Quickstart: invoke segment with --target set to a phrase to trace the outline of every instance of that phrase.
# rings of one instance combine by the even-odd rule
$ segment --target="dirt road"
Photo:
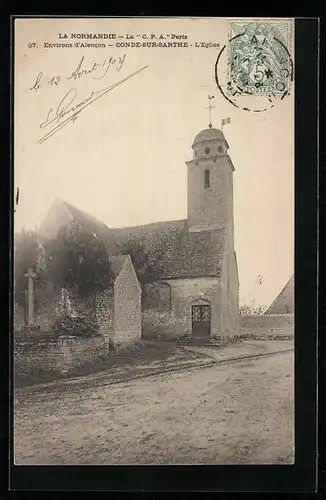
[[[101,385],[80,390],[68,386],[62,391],[29,392],[27,388],[17,393],[15,399],[14,451],[16,464],[181,464],[288,464],[293,462],[293,353],[289,352],[193,371],[171,373],[109,386]]]

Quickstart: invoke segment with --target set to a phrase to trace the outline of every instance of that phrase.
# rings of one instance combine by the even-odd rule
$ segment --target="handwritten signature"
[[[145,66],[106,88],[91,92],[89,96],[78,102],[76,102],[77,93],[77,89],[75,88],[70,89],[61,100],[56,109],[50,108],[47,114],[47,119],[40,124],[41,129],[54,125],[46,134],[39,139],[38,143],[42,143],[50,137],[59,131],[71,122],[75,122],[81,112],[87,107],[120,85],[138,74],[149,66]]]

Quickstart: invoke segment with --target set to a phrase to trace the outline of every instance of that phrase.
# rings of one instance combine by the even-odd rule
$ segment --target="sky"
[[[229,104],[216,87],[214,68],[219,48],[194,48],[195,41],[224,45],[228,36],[228,19],[210,19],[74,19],[16,20],[15,56],[14,137],[14,161],[15,185],[20,191],[20,201],[15,214],[14,228],[17,232],[23,227],[32,229],[40,225],[54,199],[59,197],[96,217],[111,227],[131,226],[157,221],[187,218],[187,168],[185,162],[192,158],[191,144],[196,134],[208,126],[208,94],[213,95],[212,125],[220,129],[221,119],[229,117],[232,122],[224,127],[224,133],[230,147],[229,154],[235,167],[234,179],[235,247],[237,253],[240,284],[240,303],[270,304],[292,275],[294,267],[294,92],[264,113],[246,112]],[[114,33],[118,36],[137,35],[165,34],[184,35],[194,46],[186,48],[75,48],[45,48],[44,44],[77,42],[69,38],[72,33],[94,33]],[[45,122],[54,116],[60,102],[75,93],[74,105],[146,66],[143,70],[112,90],[82,111],[74,123],[70,123],[42,143],[37,142],[52,126]],[[96,70],[77,79],[69,78],[84,55],[81,68],[90,70],[97,63]],[[35,90],[37,79],[41,72],[40,89]],[[67,33],[68,39],[59,38],[59,34]],[[109,66],[110,57],[118,61]],[[99,40],[85,40],[92,43]]]

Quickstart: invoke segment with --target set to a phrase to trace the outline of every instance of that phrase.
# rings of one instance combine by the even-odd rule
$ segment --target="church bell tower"
[[[190,232],[210,231],[224,227],[229,235],[229,241],[233,247],[233,175],[234,167],[228,153],[229,146],[222,131],[214,128],[210,124],[208,129],[202,130],[195,138],[192,145],[193,153],[193,157],[191,161],[186,162],[188,169],[187,175],[188,183],[188,228]]]

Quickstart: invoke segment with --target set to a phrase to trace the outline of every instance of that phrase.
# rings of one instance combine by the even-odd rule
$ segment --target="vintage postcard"
[[[294,47],[294,20],[286,18],[17,18],[14,27],[14,298],[13,311],[14,417],[13,455],[15,465],[218,465],[295,464],[294,421]]]

